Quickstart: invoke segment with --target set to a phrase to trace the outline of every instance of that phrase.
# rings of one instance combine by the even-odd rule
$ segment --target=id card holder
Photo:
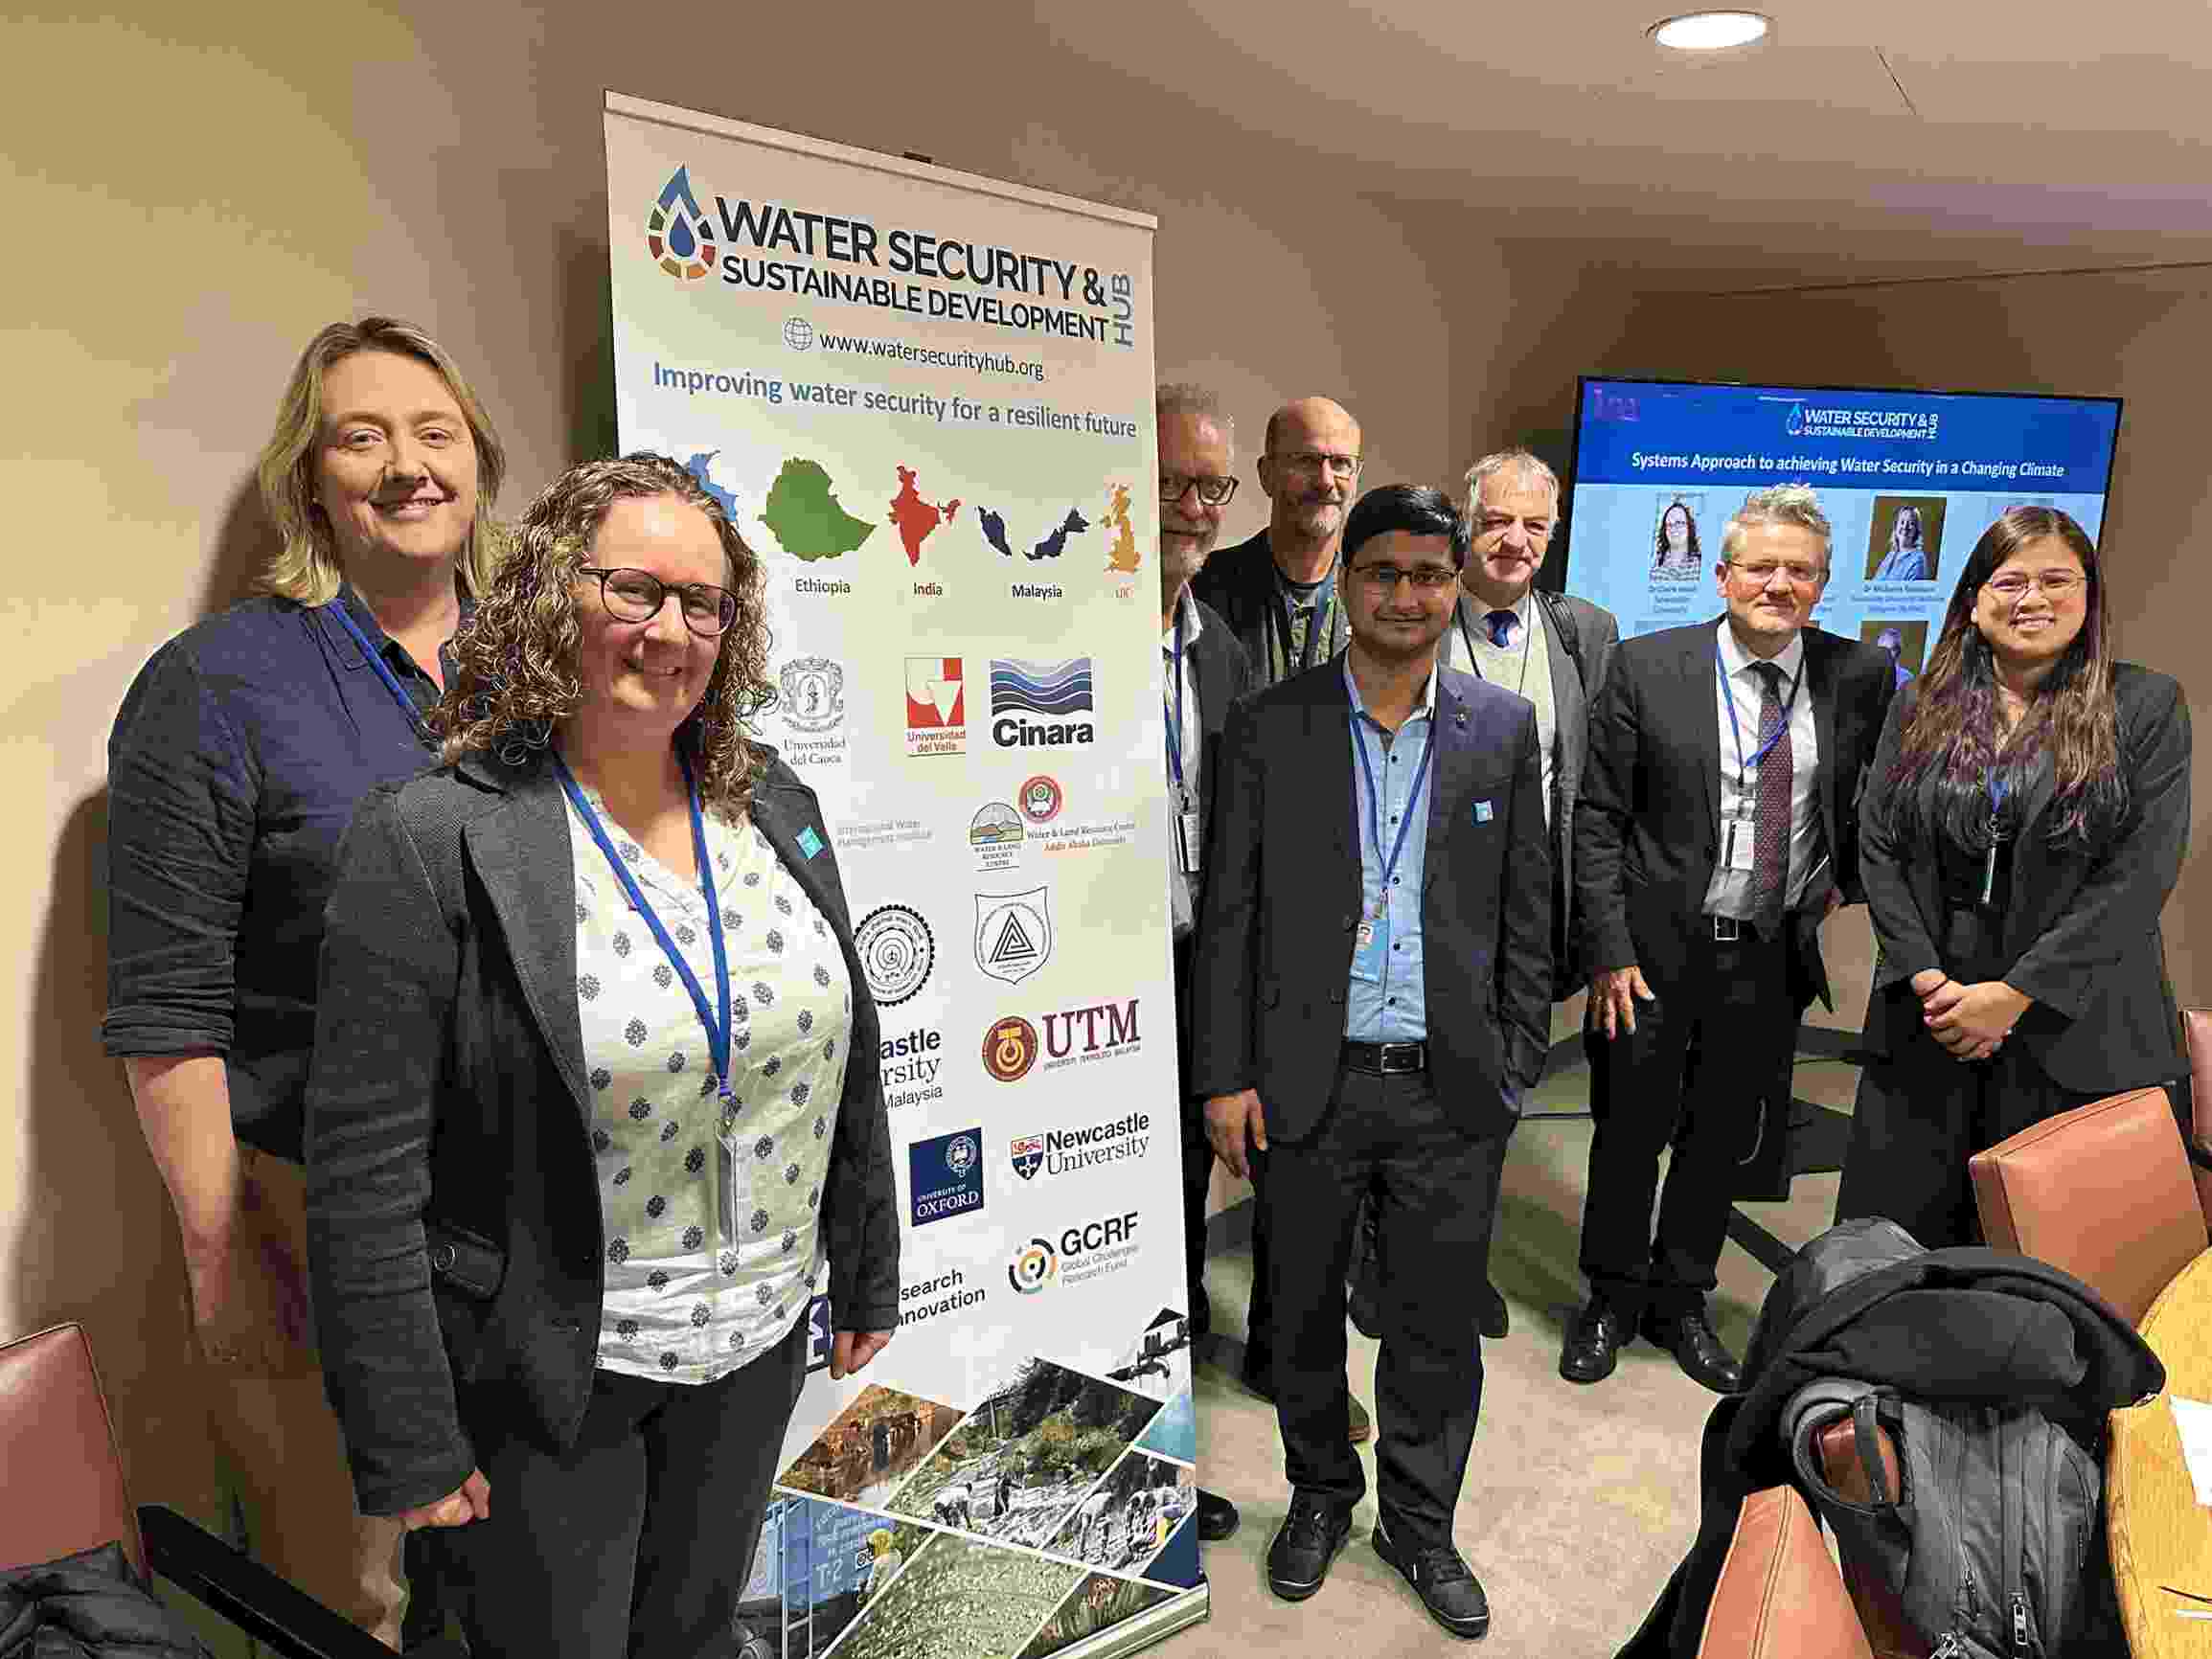
[[[718,1217],[724,1248],[738,1248],[748,1235],[746,1225],[752,1206],[752,1171],[757,1161],[749,1145],[744,1144],[734,1107],[726,1109],[717,1133]]]
[[[1202,836],[1199,813],[1192,807],[1174,813],[1174,830],[1178,866],[1183,875],[1199,875]]]
[[[1756,834],[1754,818],[1746,815],[1728,818],[1725,822],[1723,839],[1723,869],[1747,873],[1754,870]]]
[[[1351,973],[1352,979],[1370,984],[1380,984],[1389,948],[1389,921],[1386,914],[1380,917],[1362,916],[1357,925]]]

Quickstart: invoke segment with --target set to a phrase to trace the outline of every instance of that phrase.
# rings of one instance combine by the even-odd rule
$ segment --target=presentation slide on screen
[[[2099,537],[2120,413],[2118,399],[1585,379],[1580,387],[1566,589],[1613,612],[1625,637],[1699,620],[1720,611],[1713,575],[1726,521],[1750,491],[1785,481],[1813,486],[1834,530],[1831,580],[1813,616],[1817,626],[1891,648],[1904,674],[1919,672],[1968,555],[1986,528],[2010,507],[2024,504],[2061,508]]]

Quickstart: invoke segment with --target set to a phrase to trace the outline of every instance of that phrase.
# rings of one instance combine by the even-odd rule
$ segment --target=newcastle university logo
[[[1041,888],[1007,896],[976,895],[975,962],[985,975],[1015,985],[1041,967],[1050,956],[1052,934],[1047,889]]]
[[[1043,1163],[1046,1143],[1042,1134],[1015,1137],[1010,1143],[1010,1162],[1015,1172],[1025,1181],[1032,1180]]]
[[[688,177],[688,168],[679,168],[663,189],[647,218],[647,248],[651,258],[673,278],[689,283],[709,275],[718,258],[714,224],[702,211]]]

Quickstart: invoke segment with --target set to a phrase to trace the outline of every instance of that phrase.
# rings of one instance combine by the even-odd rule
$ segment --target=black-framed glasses
[[[1362,458],[1355,454],[1309,451],[1276,452],[1272,457],[1285,469],[1295,473],[1319,475],[1324,473],[1339,482],[1348,482],[1357,475]]]
[[[631,568],[582,567],[579,575],[599,578],[604,606],[611,617],[627,623],[647,623],[659,614],[671,592],[679,596],[679,610],[687,628],[699,638],[718,639],[735,622],[738,606],[736,596],[724,588],[701,582],[673,587],[647,571]]]
[[[1240,481],[1234,477],[1163,472],[1159,478],[1159,501],[1164,504],[1178,503],[1187,491],[1195,488],[1200,502],[1208,506],[1225,505],[1234,496]]]
[[[1386,561],[1357,566],[1351,574],[1384,596],[1394,591],[1401,581],[1409,581],[1418,592],[1433,595],[1457,582],[1460,577],[1456,571],[1437,566],[1421,566],[1407,569]]]

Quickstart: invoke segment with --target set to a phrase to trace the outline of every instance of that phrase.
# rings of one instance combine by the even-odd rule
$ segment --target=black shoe
[[[1569,1381],[1584,1384],[1595,1383],[1613,1374],[1620,1349],[1632,1335],[1626,1316],[1601,1294],[1594,1293],[1569,1326],[1563,1342],[1559,1374]]]
[[[1236,1531],[1240,1521],[1239,1511],[1232,1503],[1213,1492],[1199,1489],[1197,1500],[1197,1532],[1202,1541],[1215,1542],[1229,1538]]]
[[[1492,1340],[1501,1340],[1508,1336],[1510,1329],[1510,1314],[1505,1301],[1494,1284],[1486,1281],[1476,1301],[1477,1324],[1481,1335]]]
[[[1293,1493],[1289,1509],[1266,1554],[1266,1574],[1270,1589],[1281,1599],[1299,1602],[1309,1598],[1320,1588],[1334,1557],[1348,1541],[1351,1526],[1350,1512],[1338,1510],[1317,1495],[1300,1491]]]
[[[1407,1579],[1434,1620],[1453,1635],[1471,1639],[1481,1638],[1487,1631],[1490,1616],[1486,1596],[1474,1575],[1450,1543],[1397,1543],[1379,1521],[1371,1538],[1379,1555]]]
[[[1702,1307],[1680,1315],[1663,1315],[1647,1312],[1639,1325],[1639,1334],[1672,1353],[1684,1374],[1712,1392],[1726,1395],[1741,1392],[1742,1367],[1717,1336]]]

